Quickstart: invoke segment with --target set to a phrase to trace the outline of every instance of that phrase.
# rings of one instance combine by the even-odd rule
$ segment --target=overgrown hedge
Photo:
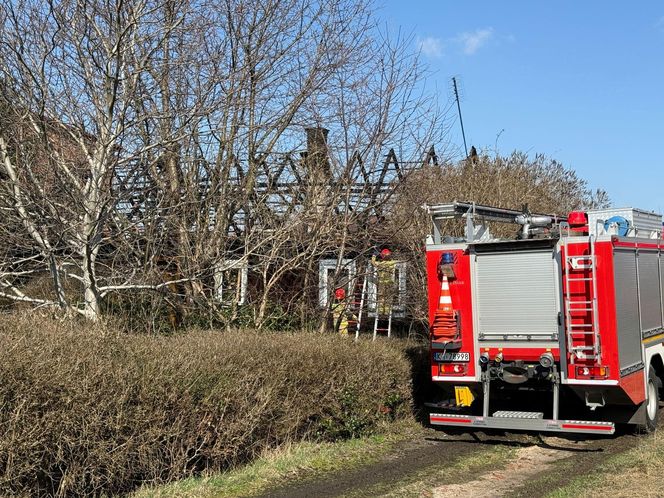
[[[129,491],[145,483],[161,483],[203,472],[220,470],[248,460],[269,447],[304,438],[341,438],[359,435],[375,428],[379,421],[403,416],[410,411],[410,364],[397,348],[381,343],[356,343],[339,337],[304,334],[194,332],[170,337],[126,336],[107,329],[104,334],[90,330],[83,324],[67,324],[44,318],[9,315],[0,318],[0,494],[61,495],[115,494]]]

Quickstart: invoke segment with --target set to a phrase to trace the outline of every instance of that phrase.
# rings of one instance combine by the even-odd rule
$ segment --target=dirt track
[[[540,496],[553,486],[562,485],[573,476],[584,474],[602,462],[607,456],[627,450],[638,443],[639,437],[629,433],[602,439],[580,436],[564,437],[512,433],[498,434],[452,434],[425,428],[414,440],[403,443],[379,462],[322,479],[292,484],[271,491],[263,496],[275,497],[398,496],[429,496],[437,498],[468,496],[484,497],[515,496]]]

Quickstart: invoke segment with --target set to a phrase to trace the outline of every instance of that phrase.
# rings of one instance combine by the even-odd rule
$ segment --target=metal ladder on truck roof
[[[565,287],[563,296],[565,316],[565,329],[567,341],[567,350],[570,355],[570,361],[573,365],[577,359],[599,361],[601,354],[601,350],[598,319],[597,296],[597,287],[595,243],[594,236],[590,235],[586,239],[589,248],[588,255],[569,255],[569,231],[565,237],[561,229],[561,248],[564,252],[564,279]],[[582,284],[584,292],[579,292],[578,288],[573,291],[570,286],[576,283]]]

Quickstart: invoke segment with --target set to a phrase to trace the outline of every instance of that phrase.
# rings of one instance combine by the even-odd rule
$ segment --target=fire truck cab
[[[595,210],[571,213],[563,217],[477,205],[468,201],[428,206],[434,232],[428,237],[426,250],[429,303],[432,381],[442,387],[443,401],[431,403],[430,423],[435,426],[493,429],[613,434],[617,423],[635,424],[647,431],[655,429],[664,372],[664,265],[661,215],[633,208]],[[501,239],[491,236],[492,223],[514,224],[514,238]],[[465,235],[459,238],[443,234],[451,219],[465,220]]]

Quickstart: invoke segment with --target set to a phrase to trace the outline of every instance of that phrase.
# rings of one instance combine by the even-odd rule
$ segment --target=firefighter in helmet
[[[376,312],[380,315],[385,316],[390,314],[392,309],[396,293],[395,276],[396,261],[392,258],[392,253],[388,248],[384,248],[379,253],[372,256],[371,262],[376,270]]]
[[[338,327],[339,332],[343,337],[348,335],[349,322],[347,310],[346,293],[344,288],[336,288],[334,295],[335,298],[332,310],[333,320],[334,327]]]

